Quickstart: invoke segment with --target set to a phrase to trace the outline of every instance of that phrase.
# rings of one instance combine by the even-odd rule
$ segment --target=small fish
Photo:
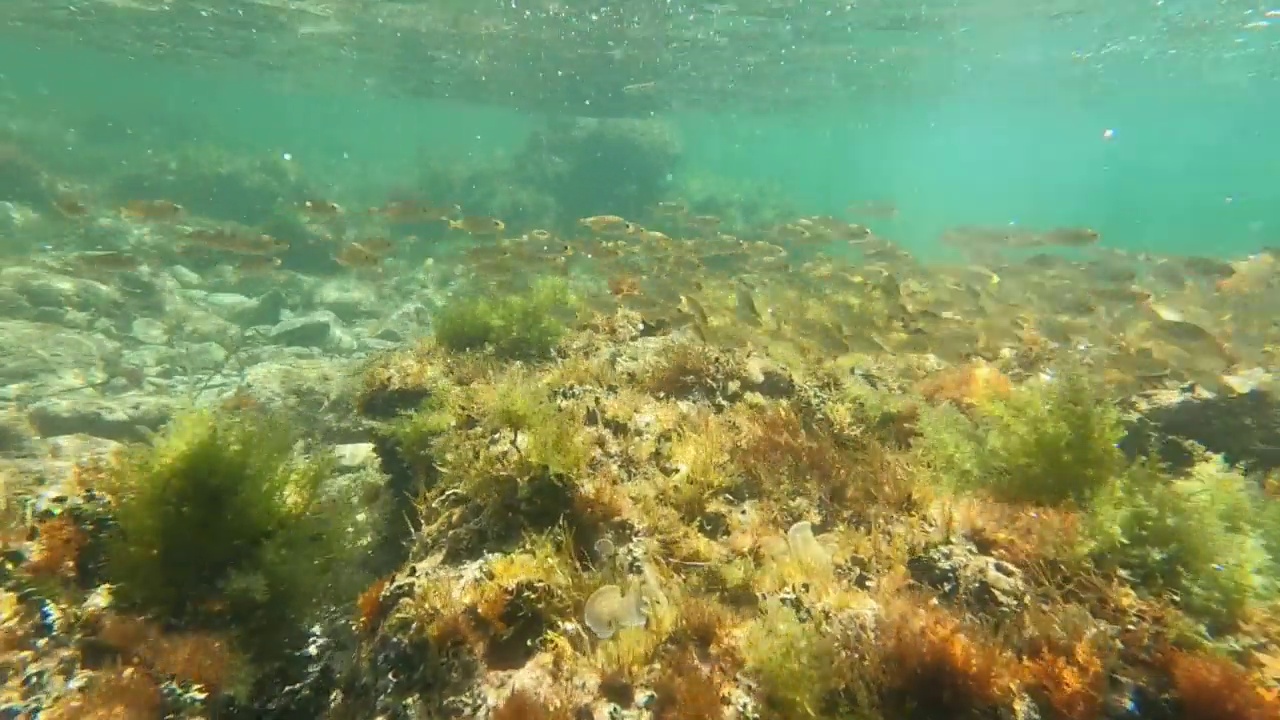
[[[445,220],[450,216],[461,212],[460,206],[456,205],[437,206],[429,203],[404,200],[388,201],[383,207],[369,209],[369,214],[381,217],[389,222],[409,224]]]
[[[696,215],[686,219],[685,222],[696,229],[709,232],[715,230],[721,225],[722,221],[719,217],[712,215]]]
[[[86,251],[77,253],[68,258],[71,262],[80,267],[91,270],[124,271],[134,270],[142,266],[142,261],[132,254],[115,251]]]
[[[544,243],[552,240],[554,236],[551,232],[544,229],[535,229],[528,232],[529,239],[537,242]]]
[[[662,201],[657,204],[655,209],[657,213],[670,216],[675,216],[682,215],[688,212],[688,205],[682,201]]]
[[[798,223],[786,223],[775,228],[773,232],[778,239],[785,240],[796,240],[800,241],[812,239],[813,234],[810,228]]]
[[[1071,227],[1069,228],[1055,228],[1043,234],[1040,241],[1046,245],[1070,247],[1081,247],[1096,244],[1100,239],[1100,233],[1090,228]]]
[[[289,244],[270,235],[256,233],[252,231],[223,228],[196,228],[187,232],[186,239],[192,242],[198,243],[211,249],[248,255],[272,255],[289,249]]]
[[[764,325],[764,318],[755,301],[754,296],[750,288],[740,285],[736,291],[736,299],[738,315],[747,322],[758,327]]]
[[[382,259],[378,254],[374,253],[357,243],[349,243],[334,257],[335,261],[344,267],[353,268],[368,268],[378,266]]]
[[[657,81],[649,81],[647,82],[635,83],[624,86],[621,89],[623,93],[630,94],[641,93],[651,91],[655,89],[657,85]]]
[[[609,279],[608,284],[611,293],[616,297],[636,296],[640,295],[640,287],[639,282],[636,278],[629,276],[617,276]]]
[[[892,220],[896,218],[899,212],[895,202],[884,200],[869,200],[867,201],[857,201],[850,204],[846,209],[849,214],[858,217],[863,217],[886,220]]]
[[[307,199],[301,203],[301,207],[304,212],[315,217],[325,217],[323,218],[335,217],[343,214],[344,210],[340,205],[335,202],[324,200]]]
[[[281,259],[277,257],[262,255],[252,255],[244,258],[239,261],[236,266],[237,270],[244,274],[257,274],[268,273],[281,267],[282,263]]]
[[[65,193],[57,196],[53,201],[54,208],[64,217],[69,218],[82,218],[88,215],[89,211],[89,207],[73,196]]]
[[[185,212],[185,208],[180,204],[166,200],[132,200],[120,209],[121,215],[127,218],[141,220],[172,220],[182,216]]]
[[[843,239],[852,242],[862,241],[868,239],[871,235],[871,229],[864,225],[853,223],[848,223],[837,229],[833,229],[833,234],[839,239]]]
[[[578,221],[580,225],[582,225],[595,232],[599,233],[625,230],[630,223],[622,217],[611,215],[601,215],[583,218]]]
[[[694,316],[698,323],[704,325],[708,325],[708,315],[701,303],[691,296],[687,295],[680,295],[682,305],[681,310]]]
[[[672,242],[672,238],[662,232],[653,230],[645,230],[639,233],[639,238],[643,241],[656,243],[662,245],[668,245]]]
[[[357,242],[358,245],[375,254],[384,256],[390,253],[394,250],[394,244],[386,237],[379,236],[364,239]]]
[[[506,227],[504,222],[496,218],[477,216],[469,216],[456,220],[449,220],[450,229],[460,230],[473,235],[496,235],[501,233]]]

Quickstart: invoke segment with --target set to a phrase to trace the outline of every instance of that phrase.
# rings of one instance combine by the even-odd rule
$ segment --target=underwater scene
[[[58,0],[3,0],[0,16],[0,720],[1280,720],[1280,7],[1250,0]]]

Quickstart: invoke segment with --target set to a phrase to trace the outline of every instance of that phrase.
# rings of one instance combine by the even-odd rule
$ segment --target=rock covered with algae
[[[754,350],[705,349],[686,336],[645,337],[622,317],[605,332],[568,323],[548,351],[513,362],[488,347],[451,347],[429,340],[367,361],[362,378],[324,401],[363,412],[373,435],[345,437],[337,465],[365,478],[356,493],[316,500],[310,459],[269,425],[227,418],[205,424],[184,420],[151,450],[128,450],[117,465],[85,466],[64,501],[37,505],[30,532],[8,560],[15,585],[5,610],[5,643],[53,662],[51,649],[35,650],[36,623],[53,623],[63,666],[81,668],[75,636],[128,663],[121,670],[81,669],[87,691],[24,701],[66,714],[126,701],[157,712],[196,713],[207,704],[264,717],[435,717],[441,714],[649,715],[666,718],[899,716],[927,698],[930,716],[1013,717],[1037,707],[1053,716],[1123,701],[1102,668],[1142,666],[1141,642],[1177,642],[1180,650],[1152,672],[1186,673],[1203,665],[1204,626],[1225,627],[1268,603],[1267,587],[1214,584],[1215,564],[1243,579],[1225,548],[1251,547],[1250,571],[1266,574],[1275,542],[1266,508],[1225,465],[1181,486],[1157,468],[1126,468],[1108,448],[1117,415],[1087,382],[1050,388],[1029,380],[957,405],[944,392],[898,399],[908,381],[873,389],[862,376],[770,358]],[[317,547],[314,530],[358,539],[368,555],[340,578],[315,571],[334,557],[313,554],[301,576],[287,571]],[[287,616],[288,652],[276,656],[253,638]],[[233,503],[225,488],[251,485],[273,511],[261,513]],[[326,580],[325,602],[294,611],[300,581]],[[357,507],[362,520],[308,524],[333,501]],[[183,551],[171,556],[122,549],[120,541],[160,543],[172,534]],[[1198,537],[1178,536],[1160,517],[1202,518]],[[1087,577],[1106,583],[1064,598],[1060,583]],[[153,490],[131,501],[117,489],[120,474]],[[263,524],[224,526],[197,514],[235,505],[220,516]],[[162,479],[200,489],[198,502],[173,489],[157,494]],[[1182,603],[1140,595],[1151,587],[1178,590]],[[1097,463],[1086,472],[1064,472],[1063,456]],[[1041,491],[1041,482],[1079,482],[1080,492]],[[244,537],[209,547],[215,526]],[[1137,621],[1164,612],[1160,625]],[[200,573],[164,575],[187,565]]]

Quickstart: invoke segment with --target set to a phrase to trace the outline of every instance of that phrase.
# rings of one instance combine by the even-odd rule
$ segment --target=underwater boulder
[[[1131,458],[1155,453],[1175,471],[1186,471],[1197,462],[1197,455],[1183,443],[1190,440],[1213,453],[1222,455],[1225,461],[1251,471],[1267,471],[1280,467],[1280,405],[1272,392],[1257,390],[1235,395],[1217,395],[1198,386],[1186,386],[1173,391],[1155,391],[1139,398],[1139,416],[1118,445]]]
[[[516,170],[533,185],[545,188],[555,201],[558,213],[558,223],[566,227],[582,217],[605,214],[638,217],[651,208],[666,195],[671,176],[681,157],[679,143],[671,127],[657,121],[626,119],[559,118],[550,122],[545,129],[532,133],[516,160]]]

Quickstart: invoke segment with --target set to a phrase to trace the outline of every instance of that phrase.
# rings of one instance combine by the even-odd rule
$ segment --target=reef
[[[779,188],[726,178],[694,175],[685,172],[682,148],[675,130],[657,120],[570,118],[555,118],[531,132],[522,145],[513,152],[457,162],[435,160],[426,164],[414,188],[429,198],[457,203],[468,212],[501,217],[520,231],[538,228],[556,231],[572,231],[583,217],[615,214],[654,222],[671,221],[654,212],[663,200],[686,198],[691,212],[720,216],[729,228],[761,226],[795,216]]]
[[[424,341],[370,361],[353,403],[374,422],[385,487],[396,491],[362,526],[342,512],[353,496],[323,490],[332,466],[295,445],[296,432],[283,417],[233,410],[184,416],[155,441],[76,471],[76,494],[8,513],[19,534],[7,536],[4,642],[12,657],[49,656],[49,623],[72,623],[83,639],[56,651],[94,676],[86,687],[49,704],[48,717],[150,717],[216,706],[225,717],[431,717],[488,713],[493,717],[843,717],[1268,718],[1280,707],[1276,691],[1254,678],[1278,629],[1269,623],[1280,547],[1276,514],[1244,476],[1202,449],[1190,476],[1179,479],[1154,459],[1130,464],[1116,444],[1128,421],[1079,368],[1063,366],[1055,380],[955,384],[943,402],[935,385],[910,401],[837,370],[789,367],[749,350],[707,350],[681,334],[643,338],[638,319],[622,310],[604,326],[570,325],[516,360],[497,342]],[[411,531],[382,546],[384,573],[333,573],[339,545],[377,547],[368,527],[412,514]],[[908,413],[913,439],[905,444],[885,414]],[[559,312],[558,306],[524,299],[529,314]]]
[[[405,260],[421,248],[374,237],[348,243],[337,279],[238,263],[276,256],[221,222],[296,223],[307,233],[363,233],[444,216],[402,200],[356,214],[335,202],[280,203],[303,186],[278,170],[207,162],[179,178],[123,179],[114,192],[181,196],[190,215],[40,205],[35,194],[14,205],[16,231],[29,241],[71,229],[106,248],[60,250],[0,270],[0,379],[0,716],[49,718],[428,719],[732,720],[737,718],[1270,720],[1280,713],[1280,544],[1271,317],[1243,310],[1271,306],[1280,282],[1274,257],[1189,263],[1141,291],[1129,256],[1077,262],[1046,252],[999,268],[928,266],[863,226],[818,215],[775,226],[773,204],[718,204],[711,190],[660,203],[676,152],[646,126],[590,122],[531,140],[526,179],[547,200],[518,221],[575,226],[574,234],[504,236],[500,219],[471,223],[465,252]],[[605,169],[587,148],[609,146],[637,182],[583,193]],[[10,164],[10,188],[63,187],[24,161]],[[1023,250],[1097,235],[1070,229],[1017,238]],[[204,261],[176,265],[174,244],[206,242]],[[619,207],[646,220],[610,217],[579,225],[577,216]],[[217,199],[262,191],[275,199],[253,207]],[[722,230],[762,223],[743,238]]]

